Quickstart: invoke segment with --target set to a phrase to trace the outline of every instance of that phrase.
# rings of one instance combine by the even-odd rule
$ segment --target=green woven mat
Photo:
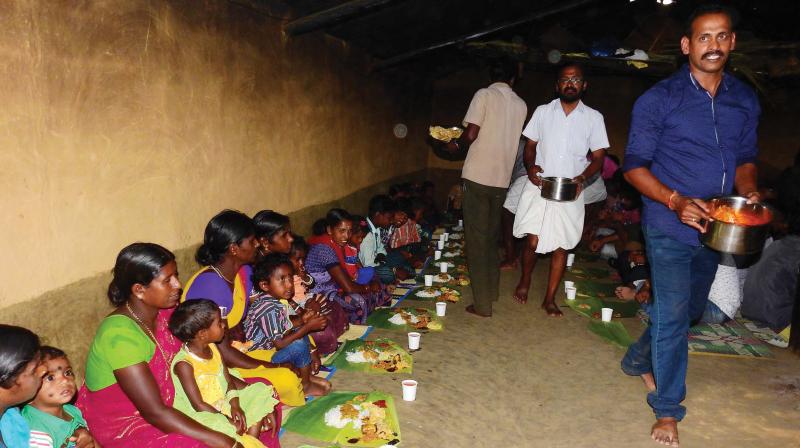
[[[346,392],[336,391],[312,401],[303,406],[292,410],[283,425],[284,429],[316,440],[348,446],[378,447],[388,444],[398,444],[400,440],[400,430],[393,397],[383,392],[371,392],[366,394],[354,392]],[[369,402],[381,408],[385,413],[385,421],[392,433],[391,438],[379,439],[363,443],[361,431],[355,427],[352,419],[341,428],[328,425],[325,419],[326,413],[331,412],[328,416],[342,415],[334,409],[351,401],[361,408],[362,403]]]
[[[427,330],[438,331],[442,330],[443,326],[440,318],[436,316],[434,311],[424,308],[415,308],[405,307],[407,308],[383,309],[377,309],[371,313],[367,320],[367,324],[377,328],[407,331],[421,331],[423,332]],[[421,316],[427,318],[429,322],[426,327],[419,328],[409,323],[399,325],[392,323],[389,319],[398,314],[404,314],[407,316],[413,316],[418,318]]]
[[[350,340],[340,347],[337,351],[324,365],[329,366],[334,366],[339,370],[345,370],[372,373],[412,373],[413,358],[395,342],[387,338],[380,338],[373,341],[355,340]],[[377,359],[365,356],[365,352],[373,354]],[[359,362],[362,358],[364,362]],[[359,361],[355,361],[357,357]]]

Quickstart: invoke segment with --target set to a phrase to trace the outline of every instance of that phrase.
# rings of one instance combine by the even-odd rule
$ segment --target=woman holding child
[[[77,402],[96,440],[104,447],[198,447],[205,446],[230,448],[238,445],[234,438],[206,427],[171,406],[176,395],[169,364],[182,345],[168,330],[168,320],[179,301],[181,288],[174,255],[167,249],[153,243],[134,243],[121,251],[117,258],[107,296],[115,308],[101,323],[90,348],[87,360],[85,385],[81,388]],[[279,446],[277,440],[265,433],[262,441],[271,446]]]
[[[233,367],[246,379],[266,379],[274,385],[282,403],[292,406],[302,406],[305,402],[303,389],[299,378],[291,369],[271,363],[272,352],[264,350],[249,350],[251,345],[244,339],[243,322],[250,305],[252,264],[256,259],[260,247],[252,220],[246,215],[237,211],[225,210],[213,217],[206,226],[203,243],[197,251],[196,260],[203,267],[189,279],[185,286],[181,301],[196,299],[208,299],[214,301],[226,316],[228,331],[223,341],[217,345],[224,362]]]
[[[375,307],[383,305],[389,300],[389,296],[376,278],[363,285],[346,270],[347,262],[345,248],[349,244],[353,229],[353,220],[346,210],[338,209],[331,209],[326,216],[326,235],[320,237],[318,243],[312,245],[308,253],[305,265],[308,273],[314,278],[315,284],[311,292],[322,295],[329,300],[334,301],[340,305],[347,315],[350,323],[364,324],[369,314]]]
[[[41,385],[45,367],[39,363],[40,342],[38,336],[25,328],[0,324],[0,447],[7,447],[28,446],[30,433],[27,423],[16,406],[34,398]]]

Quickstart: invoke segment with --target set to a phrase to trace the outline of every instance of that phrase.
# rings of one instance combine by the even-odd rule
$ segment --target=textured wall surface
[[[429,104],[418,96],[413,81],[400,82],[367,73],[367,59],[359,52],[319,33],[288,41],[280,35],[280,22],[225,1],[166,1],[152,0],[62,1],[12,0],[0,2],[0,190],[0,226],[4,229],[0,254],[0,310],[109,270],[119,249],[132,241],[155,241],[177,251],[200,242],[206,221],[221,208],[237,208],[250,214],[265,207],[287,212],[329,202],[393,177],[423,169],[428,161],[424,140]],[[399,141],[390,132],[397,121],[409,124],[409,137]]]

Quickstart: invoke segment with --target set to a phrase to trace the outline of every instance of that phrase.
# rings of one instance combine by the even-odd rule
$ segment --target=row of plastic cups
[[[577,290],[575,286],[573,281],[564,281],[564,288],[566,295],[567,300],[573,300],[576,298]],[[601,308],[601,318],[603,322],[611,322],[613,315],[613,308]]]
[[[415,401],[418,382],[410,379],[401,381],[402,387],[402,395],[404,401]],[[421,334],[417,332],[408,332],[408,347],[410,351],[414,351],[419,350],[420,344]]]
[[[402,380],[402,392],[404,401],[415,401],[418,384],[417,380]],[[408,332],[408,348],[412,351],[418,350],[420,346],[421,334],[417,332]],[[441,251],[444,247],[444,242],[448,240],[449,234],[443,233],[438,243],[438,249],[433,256],[435,260],[441,259]],[[447,303],[445,302],[436,302],[436,312],[437,316],[445,316]],[[433,283],[433,275],[425,275],[425,286],[430,287]],[[441,273],[447,273],[447,263],[442,263],[441,268]],[[463,221],[459,220],[459,227],[463,226]]]

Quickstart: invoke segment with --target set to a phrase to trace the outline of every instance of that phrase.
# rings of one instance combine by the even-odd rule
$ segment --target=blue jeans
[[[701,318],[701,323],[712,324],[720,324],[726,322],[730,319],[717,305],[710,301],[708,301],[704,312]]]
[[[307,335],[302,338],[295,340],[287,346],[282,349],[278,350],[274,353],[270,362],[277,364],[286,363],[290,363],[297,368],[302,368],[311,364],[310,342]]]
[[[622,369],[626,374],[636,376],[653,372],[657,390],[648,394],[647,401],[654,411],[657,418],[670,417],[680,420],[685,416],[686,410],[680,403],[684,400],[686,392],[685,382],[688,360],[688,331],[691,322],[697,321],[703,315],[711,285],[714,279],[720,254],[702,246],[692,246],[676,241],[652,226],[643,226],[648,259],[650,264],[653,300],[649,308],[650,325],[637,342],[631,345],[621,363]]]

